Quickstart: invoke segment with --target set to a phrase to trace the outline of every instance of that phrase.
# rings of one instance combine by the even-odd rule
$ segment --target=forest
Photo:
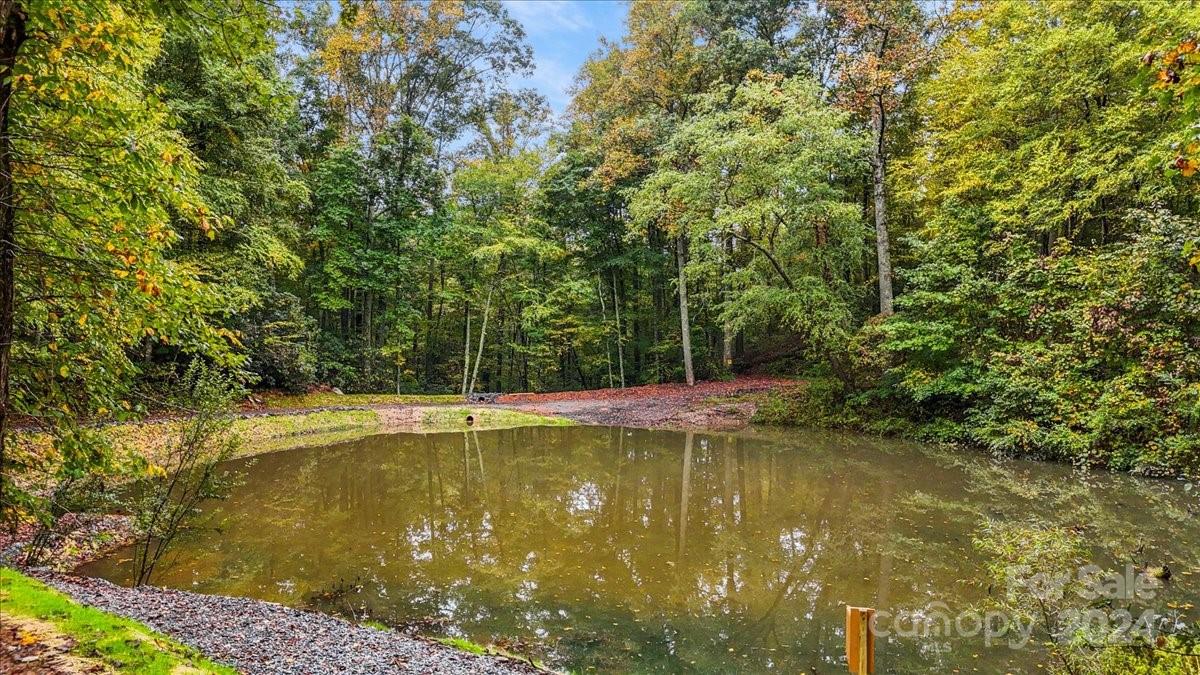
[[[41,648],[104,658],[113,672],[265,672],[285,661],[318,672],[432,672],[464,661],[480,672],[537,672],[547,663],[576,672],[779,672],[843,666],[841,620],[853,601],[899,613],[989,607],[1036,638],[1030,649],[992,649],[977,635],[902,636],[879,644],[890,671],[1194,673],[1200,647],[1195,619],[1200,465],[1200,7],[1195,0],[637,0],[606,5],[620,32],[580,44],[567,103],[529,84],[545,63],[529,17],[578,5],[507,0],[0,0],[0,585],[1,625],[0,671]],[[1071,622],[1098,608],[1153,617],[1155,633],[1120,636]],[[1119,568],[1154,591],[1149,598],[1087,595],[1098,573]],[[1012,585],[1014,568],[1067,577],[1055,598]]]
[[[48,432],[78,470],[106,461],[93,426],[154,411],[190,361],[213,363],[259,389],[448,393],[548,391],[720,379],[751,371],[798,377],[807,386],[770,400],[762,415],[774,422],[856,428],[985,446],[993,451],[1152,474],[1200,473],[1200,114],[1200,14],[1192,2],[960,2],[936,7],[908,0],[632,2],[623,39],[603,42],[577,75],[568,111],[556,117],[540,93],[511,84],[533,61],[523,29],[502,3],[487,0],[270,4],[173,0],[166,2],[8,2],[0,58],[0,437],[30,423]]]

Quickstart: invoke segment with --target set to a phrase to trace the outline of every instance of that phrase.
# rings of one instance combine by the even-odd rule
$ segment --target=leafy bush
[[[241,330],[242,340],[249,358],[244,367],[258,377],[257,385],[299,392],[315,382],[317,371],[317,356],[313,346],[316,334],[316,321],[306,314],[298,298],[292,294],[271,292],[246,318]]]
[[[894,395],[914,406],[925,421],[948,420],[960,426],[957,440],[979,443],[999,453],[1029,455],[1140,473],[1200,475],[1200,295],[1185,250],[1197,231],[1196,221],[1154,212],[1133,212],[1128,226],[1138,231],[1129,240],[1098,248],[1077,248],[1062,240],[1048,257],[1010,249],[992,280],[934,261],[918,268],[910,280],[915,288],[900,301],[902,311],[882,328],[888,337],[881,346],[899,362],[886,373]]]
[[[233,405],[244,393],[234,379],[197,359],[193,361],[178,387],[173,406],[187,416],[174,437],[168,441],[162,455],[146,466],[147,477],[128,502],[133,519],[135,541],[134,559],[137,585],[147,583],[157,564],[175,538],[195,517],[199,504],[206,499],[222,496],[229,478],[217,465],[235,455],[239,439],[230,433]]]

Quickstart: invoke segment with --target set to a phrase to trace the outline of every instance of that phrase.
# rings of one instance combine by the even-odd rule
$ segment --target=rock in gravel
[[[83,604],[134,619],[248,675],[428,673],[449,675],[473,673],[506,675],[541,672],[518,660],[476,655],[393,631],[355,625],[341,619],[259,600],[210,595],[153,587],[125,588],[100,579],[62,575],[47,571],[34,571],[32,575]]]

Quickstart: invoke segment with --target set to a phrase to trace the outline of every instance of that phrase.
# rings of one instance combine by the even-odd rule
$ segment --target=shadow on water
[[[1100,564],[1122,564],[1129,551],[1185,569],[1196,567],[1200,536],[1192,511],[1197,502],[1176,483],[1071,471],[1068,467],[987,458],[913,444],[858,436],[769,429],[717,434],[592,427],[527,427],[487,432],[382,435],[334,445],[272,454],[241,464],[246,481],[229,500],[209,507],[222,526],[183,541],[154,583],[204,592],[250,596],[484,642],[507,644],[574,671],[841,672],[844,604],[870,605],[895,612],[943,601],[953,611],[984,599],[981,562],[970,540],[983,518],[1039,517],[1087,528]],[[878,648],[884,672],[943,671],[956,667],[1035,672],[1039,654],[983,644],[980,638],[887,638]],[[131,572],[119,553],[82,571],[127,583]],[[1163,599],[1197,600],[1196,576],[1178,577]]]

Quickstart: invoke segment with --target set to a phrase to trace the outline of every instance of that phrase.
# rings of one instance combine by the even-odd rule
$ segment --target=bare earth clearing
[[[354,395],[346,396],[346,405],[290,406],[269,408],[251,405],[242,410],[243,417],[296,415],[339,410],[373,410],[378,414],[386,432],[441,430],[425,423],[425,412],[431,409],[463,406],[484,409],[506,409],[569,419],[579,423],[654,428],[727,430],[739,428],[749,423],[757,408],[753,395],[790,388],[800,384],[794,380],[761,376],[746,376],[727,381],[699,382],[693,387],[675,383],[548,393],[521,393],[501,394],[493,404],[435,403],[356,403]]]
[[[753,376],[722,382],[701,382],[692,387],[681,384],[646,385],[621,389],[606,389],[545,394],[507,394],[499,397],[498,404],[538,414],[562,416],[582,423],[652,428],[729,430],[745,426],[756,411],[757,404],[743,396],[778,390],[796,385],[796,381],[769,377]]]

